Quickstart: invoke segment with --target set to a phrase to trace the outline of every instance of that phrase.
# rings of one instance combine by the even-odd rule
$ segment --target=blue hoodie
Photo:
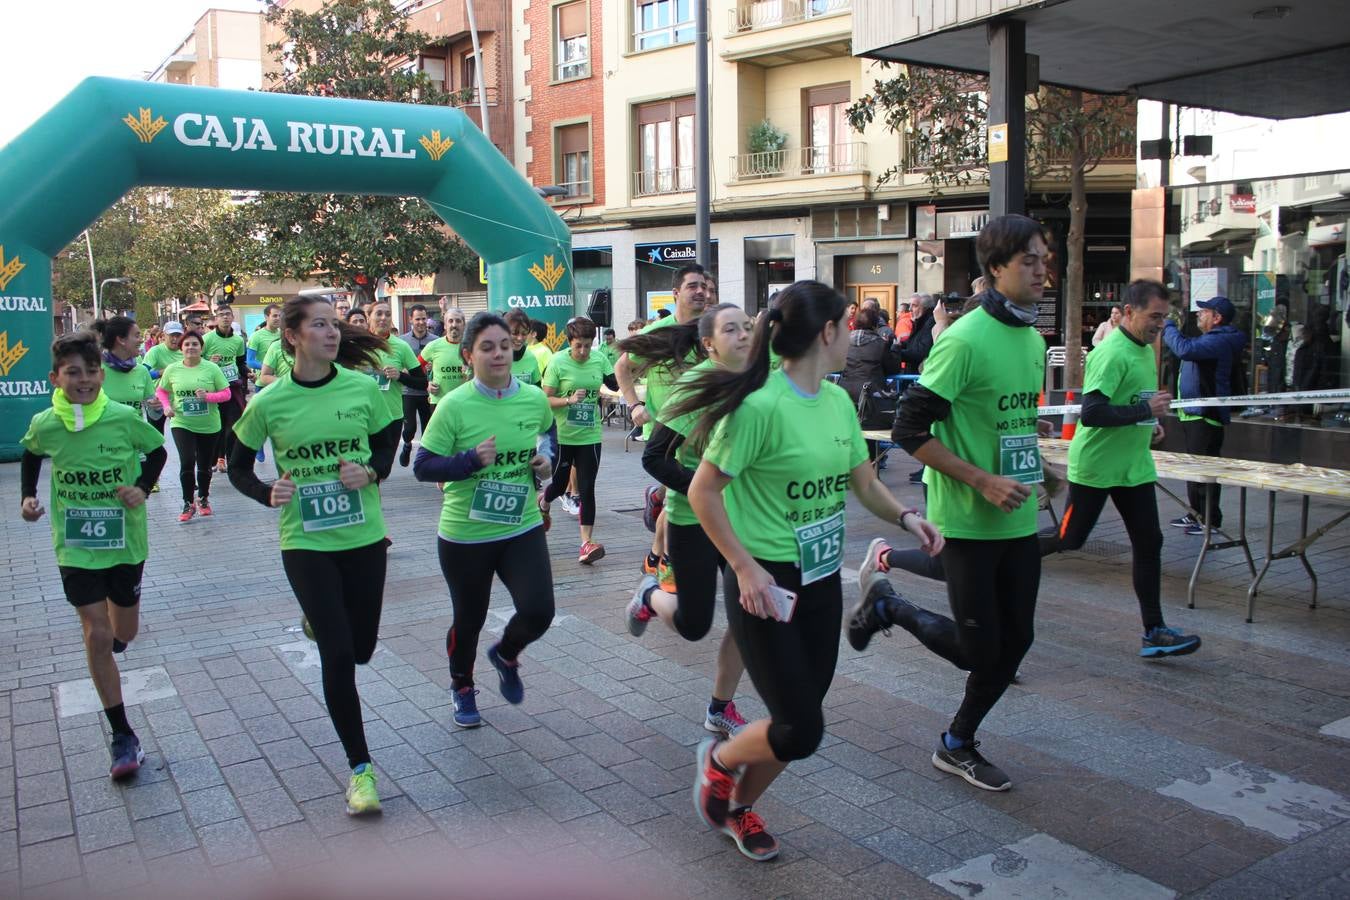
[[[1235,385],[1231,383],[1235,360],[1239,358],[1247,344],[1247,336],[1230,324],[1220,325],[1197,337],[1185,337],[1170,319],[1163,332],[1164,343],[1182,362],[1177,393],[1178,399],[1231,396]],[[1225,425],[1230,419],[1231,413],[1228,407],[1206,407],[1198,405],[1185,407],[1183,411],[1191,417],[1202,417]]]

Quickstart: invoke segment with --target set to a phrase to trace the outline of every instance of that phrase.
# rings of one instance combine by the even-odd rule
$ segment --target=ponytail
[[[107,319],[95,319],[89,327],[97,335],[102,349],[111,351],[118,340],[126,338],[135,324],[133,320],[126,316],[120,315]]]
[[[786,360],[804,357],[813,347],[827,323],[840,321],[849,305],[838,291],[817,281],[797,281],[781,292],[756,326],[748,366],[739,372],[716,369],[696,378],[669,409],[671,418],[698,411],[700,418],[687,439],[694,450],[702,452],[718,422],[734,413],[750,394],[764,386],[770,373],[771,359],[770,348]]]
[[[619,352],[628,354],[634,375],[640,377],[653,368],[666,367],[673,373],[683,371],[689,364],[689,357],[693,354],[695,363],[707,357],[699,337],[698,321],[689,324],[669,326],[635,334],[616,343],[616,348]]]

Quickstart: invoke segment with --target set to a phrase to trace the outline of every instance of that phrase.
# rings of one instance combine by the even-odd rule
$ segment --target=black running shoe
[[[878,632],[889,634],[890,623],[881,617],[876,610],[876,600],[885,592],[894,592],[885,574],[874,570],[865,576],[860,586],[862,596],[849,614],[846,629],[848,642],[856,650],[860,652],[865,650],[872,636]]]
[[[128,646],[128,644],[114,637],[112,643],[112,652],[117,653],[124,653]]]
[[[399,462],[401,467],[407,467],[410,465],[412,446],[410,443],[405,443],[403,446],[399,456]]]
[[[1139,656],[1146,658],[1157,658],[1184,655],[1195,652],[1201,645],[1200,636],[1184,634],[1175,629],[1164,626],[1156,626],[1143,636]]]
[[[1174,527],[1186,529],[1201,524],[1193,515],[1187,514],[1175,519],[1170,520],[1169,524]]]
[[[1003,771],[983,757],[978,751],[979,741],[974,741],[956,750],[947,749],[944,738],[940,738],[938,748],[932,756],[932,764],[940,770],[961,777],[973,786],[989,791],[1000,792],[1009,790],[1012,782]]]

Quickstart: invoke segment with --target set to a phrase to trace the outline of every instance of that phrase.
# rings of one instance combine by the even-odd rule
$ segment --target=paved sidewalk
[[[1245,566],[1236,550],[1218,553],[1207,567],[1196,611],[1183,606],[1196,541],[1166,527],[1164,601],[1169,623],[1204,635],[1199,654],[1162,663],[1141,662],[1125,531],[1110,508],[1084,552],[1046,560],[1035,644],[1015,685],[982,730],[985,752],[1013,776],[1013,791],[987,795],[933,769],[928,758],[958,699],[962,677],[898,629],[859,655],[845,645],[826,708],[829,733],[816,757],[791,765],[758,807],[784,847],[778,861],[756,865],[698,822],[689,803],[694,758],[723,616],[707,641],[687,645],[655,623],[640,640],[627,636],[622,615],[648,537],[637,509],[646,477],[616,431],[606,433],[597,534],[609,553],[594,569],[576,565],[576,527],[555,503],[551,542],[559,611],[552,630],[524,655],[525,705],[505,706],[485,661],[479,661],[485,728],[460,732],[451,724],[444,642],[450,607],[435,555],[436,492],[399,468],[383,491],[393,546],[379,652],[359,676],[385,815],[359,822],[343,814],[344,760],[322,705],[316,649],[303,638],[275,545],[274,515],[221,483],[212,491],[216,517],[180,526],[173,449],[162,493],[151,498],[151,555],[144,584],[141,633],[121,663],[135,699],[128,712],[148,751],[147,764],[127,786],[107,781],[107,729],[88,683],[76,619],[62,596],[45,524],[27,526],[18,519],[18,465],[0,466],[0,559],[8,573],[0,600],[0,895],[67,895],[83,888],[144,898],[149,884],[180,897],[200,878],[222,897],[255,876],[347,881],[351,864],[448,892],[649,896],[777,897],[1076,896],[1348,896],[1350,883],[1350,527],[1324,538],[1312,559],[1321,577],[1320,609],[1307,609],[1307,582],[1297,561],[1274,564],[1253,625],[1244,624]],[[872,535],[896,534],[851,503],[846,562],[853,567]],[[910,578],[898,587],[928,608],[945,609],[943,586]],[[905,500],[917,501],[902,454],[883,476]],[[488,626],[500,630],[510,599],[498,588]],[[743,713],[762,713],[746,682]]]

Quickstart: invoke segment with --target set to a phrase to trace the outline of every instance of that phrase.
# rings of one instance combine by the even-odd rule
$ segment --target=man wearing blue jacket
[[[1236,309],[1227,297],[1218,296],[1198,303],[1197,324],[1202,334],[1192,339],[1182,335],[1174,321],[1169,320],[1162,336],[1169,350],[1182,361],[1176,396],[1180,400],[1230,396],[1243,390],[1244,385],[1232,383],[1236,366],[1247,343],[1247,337],[1233,325]],[[1187,453],[1217,457],[1222,449],[1226,424],[1231,420],[1228,407],[1198,405],[1185,407],[1178,413]],[[1216,484],[1209,486],[1209,507],[1205,508],[1206,484],[1188,482],[1188,502],[1192,509],[1205,511],[1205,520],[1214,528],[1221,527],[1220,487]],[[1173,526],[1184,528],[1187,535],[1203,534],[1204,522],[1188,514],[1171,522]]]

